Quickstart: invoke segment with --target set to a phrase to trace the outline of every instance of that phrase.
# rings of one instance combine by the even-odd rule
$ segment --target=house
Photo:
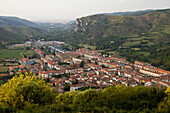
[[[35,52],[41,56],[41,57],[45,55],[45,53],[37,49],[34,49]]]
[[[72,59],[74,63],[78,61],[79,62],[81,62],[83,60],[79,58],[72,58]]]
[[[87,65],[89,65],[91,69],[102,69],[102,67],[101,66],[90,63]]]
[[[58,64],[58,63],[50,61],[46,62],[48,63],[48,67],[51,69],[55,68]]]
[[[111,62],[113,63],[107,62],[103,62],[102,64],[106,66],[107,67],[113,68],[114,67],[120,68],[120,67],[117,62]]]
[[[21,69],[24,69],[24,65],[19,65],[20,70]]]
[[[74,85],[70,85],[70,91],[74,91],[78,89],[83,87],[83,84],[79,84],[81,83]]]
[[[46,57],[41,57],[41,60],[45,62],[43,63],[47,63],[48,59],[44,58]]]
[[[127,77],[131,78],[132,77],[132,73],[130,73],[126,71],[124,71],[124,76]]]
[[[19,68],[17,67],[19,66],[12,66],[8,68],[10,69],[8,70],[12,71]]]
[[[50,72],[46,71],[41,71],[43,72],[39,72],[39,75],[43,78],[49,77]]]
[[[43,60],[40,60],[38,61],[42,69],[44,67],[45,63]]]
[[[35,65],[36,63],[37,62],[33,60],[26,63],[28,65]]]
[[[23,62],[26,63],[28,62],[28,58],[22,58]]]
[[[165,74],[170,74],[170,71],[168,71],[161,69],[156,69],[155,72]]]
[[[54,58],[54,55],[50,54],[51,55],[46,55],[46,58],[52,60],[50,59]]]
[[[147,69],[139,69],[139,72],[143,73],[144,74],[145,74],[156,77],[161,76],[163,74],[155,72],[146,70]]]
[[[103,68],[100,70],[108,75],[113,74],[114,74],[118,72],[116,68]]]

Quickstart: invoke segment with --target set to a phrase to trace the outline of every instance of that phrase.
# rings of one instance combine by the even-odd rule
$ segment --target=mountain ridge
[[[169,64],[170,60],[169,53],[166,52],[170,46],[170,9],[164,9],[166,10],[161,10],[150,12],[144,15],[136,16],[125,16],[119,15],[121,16],[109,15],[96,15],[79,18],[77,20],[75,29],[69,34],[70,35],[63,40],[66,40],[68,44],[69,43],[75,46],[86,44],[97,47],[96,48],[96,50],[103,50],[109,53],[113,51],[123,56],[126,56],[129,60],[133,61],[134,60],[139,60],[152,63],[153,65],[160,66],[164,66],[169,69]],[[166,57],[162,57],[165,55],[163,54],[168,53],[164,56],[168,56]],[[160,52],[161,56],[158,53]]]
[[[28,26],[35,27],[39,24],[26,20],[27,19],[22,19],[18,17],[8,16],[0,16],[0,27],[9,26]]]

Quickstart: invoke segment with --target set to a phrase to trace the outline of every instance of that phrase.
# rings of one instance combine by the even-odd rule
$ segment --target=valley
[[[119,112],[131,112],[135,113],[142,112],[159,112],[163,113],[169,111],[170,73],[170,9],[150,10],[123,12],[94,14],[89,16],[77,18],[76,20],[65,23],[48,23],[34,22],[16,17],[0,16],[0,102],[0,111],[5,112],[21,112],[25,113],[30,112],[34,113],[38,112],[42,113],[61,112],[106,112],[110,113]]]

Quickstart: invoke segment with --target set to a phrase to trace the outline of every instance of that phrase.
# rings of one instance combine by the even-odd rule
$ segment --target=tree
[[[50,79],[48,78],[44,80],[48,83],[50,82]]]
[[[65,84],[64,89],[66,91],[70,91],[70,86],[67,84]]]
[[[53,53],[54,57],[56,54],[54,51]]]
[[[41,78],[37,79],[34,74],[34,76],[33,77],[30,73],[28,74],[24,74],[26,75],[20,74],[19,77],[16,76],[11,79],[8,83],[4,84],[0,90],[0,105],[5,107],[22,108],[26,106],[37,105],[45,105],[54,103],[54,98],[56,97],[56,93],[52,90],[50,89],[49,84],[48,84],[42,79]]]
[[[27,52],[28,51],[32,49],[30,47],[26,47]]]
[[[72,85],[74,85],[78,84],[78,80],[76,78],[76,81],[72,81]]]
[[[164,101],[160,103],[160,104],[158,108],[159,111],[162,112],[168,112],[166,113],[170,112],[170,88],[169,86],[165,92],[165,94],[169,95],[168,96],[164,98]]]
[[[34,55],[33,53],[32,58],[37,58],[38,56],[34,51]]]
[[[80,67],[84,67],[85,63],[86,62],[82,61],[81,60]]]
[[[53,87],[55,87],[55,82],[53,82]]]

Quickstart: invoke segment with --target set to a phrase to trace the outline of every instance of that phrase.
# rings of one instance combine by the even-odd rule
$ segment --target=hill
[[[23,43],[27,40],[29,40],[29,38],[38,36],[39,34],[45,32],[42,30],[37,28],[26,26],[5,26],[7,27],[0,28],[0,40],[1,44],[0,42],[1,47],[0,48],[5,48],[5,46],[18,43]]]
[[[148,10],[132,11],[122,12],[106,13],[103,13],[103,15],[113,15],[118,16],[122,15],[127,16],[137,16],[144,15],[153,11],[157,11],[155,10],[148,9]]]
[[[12,41],[16,40],[17,35],[13,33],[7,31],[2,28],[0,28],[0,48],[4,48],[5,46],[10,40],[11,38],[11,42],[14,42]],[[10,39],[9,38],[10,36]]]
[[[22,37],[33,37],[31,36],[37,35],[42,32],[44,31],[38,28],[26,26],[7,26],[2,28],[10,32],[18,35]]]
[[[27,40],[31,37],[35,37],[39,35],[39,34],[44,32],[44,30],[42,30],[39,28],[36,27],[40,26],[36,23],[23,19],[16,17],[10,17],[4,16],[0,16],[0,43],[1,41],[0,46],[1,44],[0,48],[3,48],[8,45],[16,43],[22,43]]]
[[[70,31],[74,29],[75,25],[76,27],[75,21],[71,21],[67,23],[39,23],[39,26],[38,27],[42,29],[47,30],[53,31],[60,30]]]
[[[170,47],[170,9],[165,9],[167,10],[163,10],[153,11],[144,15],[136,16],[128,16],[100,15],[95,15],[81,18],[77,19],[76,23],[76,27],[64,40],[73,45],[78,47],[78,44],[87,44],[92,46],[96,46],[96,50],[101,50],[108,53],[115,53],[115,52],[123,56],[125,56],[131,61],[138,60],[151,63],[154,65],[162,67],[166,69],[170,69],[170,63],[169,65],[170,59],[170,54],[168,53],[167,53]]]
[[[27,20],[26,19],[22,19],[17,17],[12,17],[4,16],[0,16],[0,27],[9,26],[29,26],[36,27],[38,24],[35,23]]]
[[[69,32],[74,29],[75,25],[75,21],[71,21],[65,24],[59,23],[36,23],[23,19],[16,17],[14,17],[0,16],[0,38],[1,44],[0,42],[1,47],[0,48],[4,48],[7,44],[8,45],[16,43],[22,43],[32,37],[38,40],[40,36],[42,39],[46,38],[46,40],[56,40],[56,37],[60,38],[64,36]]]

